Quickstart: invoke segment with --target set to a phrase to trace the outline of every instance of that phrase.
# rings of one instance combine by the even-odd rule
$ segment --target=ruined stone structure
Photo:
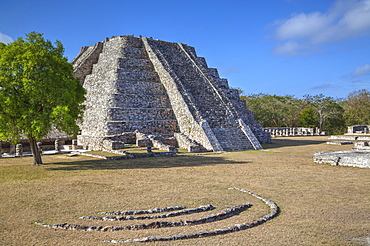
[[[313,158],[315,163],[319,163],[330,164],[336,166],[347,166],[363,168],[370,168],[370,151],[366,150],[349,150],[351,151],[347,151],[325,152],[318,152],[314,153],[314,157]]]
[[[333,136],[328,137],[331,140],[341,140],[339,141],[330,141],[326,143],[331,144],[336,144],[340,145],[345,144],[354,144],[353,150],[346,151],[324,152],[318,152],[314,153],[314,162],[318,163],[322,163],[341,166],[348,166],[364,168],[370,168],[370,143],[369,126],[365,125],[359,125],[355,126],[348,126],[348,132],[343,135]]]
[[[107,150],[124,148],[124,144],[135,143],[138,132],[152,136],[145,138],[165,146],[169,145],[187,149],[204,149],[216,151],[262,149],[260,142],[271,142],[270,134],[263,131],[260,123],[255,121],[252,112],[247,110],[245,102],[240,100],[237,90],[229,88],[227,79],[220,78],[216,69],[208,67],[204,58],[197,56],[194,48],[184,44],[131,36],[116,36],[89,47],[83,47],[78,55],[73,61],[75,76],[79,78],[87,92],[86,108],[78,142],[86,148],[97,150]]]
[[[270,133],[272,137],[285,136],[305,136],[322,135],[326,135],[326,132],[319,132],[319,128],[318,127],[314,128],[300,127],[269,127],[267,128],[263,128],[263,131]]]
[[[356,125],[354,126],[349,126],[348,129],[348,133],[346,133],[346,135],[350,135],[363,134],[370,134],[370,126],[366,125]]]

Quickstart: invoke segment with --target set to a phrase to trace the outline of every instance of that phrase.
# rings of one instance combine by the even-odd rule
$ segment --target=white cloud
[[[370,73],[370,66],[369,64],[365,64],[365,65],[359,67],[354,71],[351,73],[352,78],[353,77],[357,77],[365,75]]]
[[[275,32],[275,38],[281,42],[275,49],[281,49],[283,47],[289,48],[286,53],[280,52],[273,52],[280,55],[302,54],[302,48],[307,49],[308,46],[312,46],[349,40],[369,35],[370,33],[370,0],[337,0],[333,6],[325,13],[318,12],[293,14],[290,19],[279,20],[274,23],[276,27]],[[295,43],[295,48],[291,45]],[[304,54],[308,52],[303,52]]]
[[[313,45],[308,45],[304,43],[297,42],[288,40],[287,42],[280,44],[276,45],[274,49],[272,51],[273,54],[278,55],[294,56],[307,55],[318,52],[317,51],[317,47]]]
[[[13,39],[10,37],[0,32],[0,42],[3,43],[7,44],[13,42]]]
[[[320,32],[328,26],[329,22],[327,18],[318,12],[313,12],[315,13],[307,14],[303,13],[294,15],[289,19],[281,22],[276,31],[276,35],[277,39],[282,40],[297,39],[301,39],[311,37],[311,36]]]

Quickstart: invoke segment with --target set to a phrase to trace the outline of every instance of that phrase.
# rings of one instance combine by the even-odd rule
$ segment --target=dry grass
[[[367,245],[363,238],[370,237],[370,169],[331,166],[312,163],[314,151],[329,151],[350,149],[351,146],[325,145],[326,137],[275,138],[274,143],[263,146],[268,151],[249,151],[210,155],[187,155],[169,158],[149,158],[115,161],[99,160],[83,156],[67,157],[63,155],[43,156],[44,166],[30,166],[31,158],[0,159],[0,245],[108,245],[101,240],[126,239],[150,236],[166,236],[217,229],[259,218],[268,212],[268,207],[260,201],[244,193],[227,189],[231,187],[244,188],[274,201],[281,209],[280,215],[267,223],[247,230],[213,237],[171,242],[153,242],[146,245],[340,245]],[[116,222],[97,222],[77,219],[84,215],[94,215],[100,211],[143,209],[180,205],[192,207],[209,204],[216,206],[216,210],[202,214],[196,214],[166,219],[172,221],[203,217],[209,214],[216,213],[223,208],[232,206],[249,201],[254,206],[237,216],[218,222],[195,226],[134,231],[106,232],[92,232],[61,230],[56,230],[35,225],[35,221],[46,223],[60,223],[64,222],[87,225],[121,225],[138,224],[142,221]]]

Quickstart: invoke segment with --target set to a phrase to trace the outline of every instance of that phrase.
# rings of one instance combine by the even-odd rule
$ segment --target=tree
[[[354,125],[369,125],[370,123],[370,92],[365,89],[355,91],[348,94],[346,101],[345,100],[342,104],[345,111],[344,115],[346,122],[347,126]]]
[[[309,95],[304,96],[306,104],[306,109],[302,111],[302,112],[307,114],[311,119],[307,118],[312,124],[312,117],[316,116],[316,124],[319,128],[319,132],[322,132],[324,128],[326,123],[332,122],[332,123],[336,120],[341,120],[339,125],[335,124],[337,128],[338,127],[343,127],[344,122],[341,118],[343,114],[343,108],[331,97],[326,97],[322,94],[313,96]],[[304,119],[301,113],[301,121]]]
[[[261,93],[259,94],[252,94],[248,96],[241,96],[241,99],[246,101],[248,106],[249,110],[253,111],[255,116],[256,120],[261,121],[262,125],[266,127],[291,127],[299,125],[299,116],[302,105],[301,101],[289,95],[285,96],[270,95]]]
[[[43,34],[32,32],[27,34],[25,39],[19,38],[15,41],[6,45],[0,43],[0,140],[10,141],[14,143],[19,142],[23,135],[28,138],[34,159],[34,164],[42,164],[41,156],[37,149],[36,143],[48,134],[53,126],[69,135],[77,134],[78,128],[76,121],[82,118],[83,107],[81,104],[85,99],[84,95],[85,91],[77,78],[73,77],[73,67],[63,55],[64,49],[62,44],[57,40],[54,44],[43,38]]]
[[[301,111],[300,116],[301,125],[304,127],[315,127],[316,125],[316,117],[317,119],[316,113],[313,107],[311,106],[307,106]]]

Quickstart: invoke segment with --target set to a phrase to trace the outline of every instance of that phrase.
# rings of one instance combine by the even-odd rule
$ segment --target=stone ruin
[[[370,168],[370,151],[368,150],[357,150],[353,149],[355,150],[346,151],[324,152],[318,152],[314,153],[314,162],[317,163],[323,164],[328,164],[336,166],[347,166],[363,168]]]
[[[330,136],[329,139],[335,141],[328,141],[327,144],[335,144],[339,145],[348,144],[354,144],[352,150],[345,151],[325,152],[318,152],[314,153],[314,162],[318,163],[322,163],[334,165],[344,166],[348,166],[364,168],[370,168],[370,135],[369,131],[370,127],[366,125],[359,125],[355,126],[348,126],[348,132],[343,135],[334,136]]]
[[[370,126],[366,125],[356,125],[354,126],[349,126],[348,128],[348,132],[344,135],[351,135],[362,134],[360,135],[364,134],[365,135],[370,134]]]
[[[333,135],[328,138],[332,141],[326,142],[329,144],[333,144],[337,143],[339,144],[343,143],[354,144],[360,146],[360,145],[364,145],[365,147],[366,142],[370,141],[370,131],[369,133],[370,126],[364,125],[357,125],[355,126],[349,126],[348,128],[348,132],[343,135]],[[339,140],[340,141],[335,141],[335,140]]]
[[[325,132],[320,132],[319,128],[318,127],[314,128],[304,127],[267,127],[262,129],[264,130],[262,131],[268,132],[272,137],[276,137],[301,136],[306,136],[323,135],[327,135],[327,133]]]
[[[219,77],[217,69],[208,67],[205,59],[197,56],[194,48],[185,44],[168,42],[128,35],[108,38],[89,47],[83,47],[73,62],[75,76],[79,78],[87,92],[85,104],[86,108],[83,120],[80,126],[81,133],[78,137],[78,144],[89,150],[108,150],[121,149],[130,144],[136,144],[170,150],[177,147],[194,151],[204,150],[215,151],[238,151],[252,149],[262,149],[261,144],[271,142],[270,134],[263,131],[260,122],[256,122],[252,112],[248,110],[244,101],[240,100],[237,90],[229,87],[227,80]]]
[[[60,152],[62,149],[67,150],[65,149],[75,150],[78,148],[77,143],[72,138],[67,136],[65,133],[58,130],[53,126],[51,130],[47,136],[38,142],[37,141],[37,146],[40,152],[45,151],[55,151]],[[21,139],[17,144],[13,144],[9,142],[5,141],[0,141],[0,157],[13,157],[28,156],[32,155],[31,150],[28,139],[23,135]]]

